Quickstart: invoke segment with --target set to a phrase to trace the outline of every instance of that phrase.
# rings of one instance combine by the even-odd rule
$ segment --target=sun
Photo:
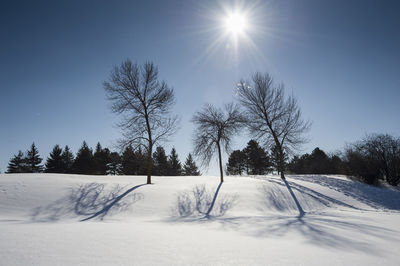
[[[239,35],[244,33],[248,26],[247,19],[244,13],[235,12],[233,13],[227,14],[227,15],[224,20],[224,25],[226,30],[230,33],[234,35]]]

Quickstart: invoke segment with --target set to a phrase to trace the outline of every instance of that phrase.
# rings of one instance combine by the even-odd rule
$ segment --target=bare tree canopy
[[[222,154],[222,148],[226,151],[230,151],[230,146],[232,141],[232,137],[237,134],[242,127],[244,122],[244,119],[239,110],[238,106],[231,103],[224,106],[224,109],[217,108],[209,104],[206,104],[201,111],[195,113],[192,119],[192,121],[196,126],[194,137],[194,155],[202,161],[203,166],[208,166],[215,153],[218,152],[219,165],[221,182],[223,182]]]
[[[386,180],[390,185],[397,186],[400,182],[400,138],[392,136],[388,134],[372,134],[366,136],[364,139],[348,146],[345,151],[345,159],[349,173],[349,174],[358,178],[362,181],[369,184],[378,184],[380,180]]]
[[[163,81],[158,81],[158,68],[151,62],[147,62],[141,66],[134,64],[128,59],[119,66],[116,66],[111,73],[109,80],[103,83],[108,98],[112,103],[112,111],[123,116],[119,126],[122,130],[124,137],[122,141],[123,146],[132,145],[134,148],[143,147],[147,155],[147,183],[151,184],[152,162],[152,153],[154,145],[159,142],[167,140],[176,130],[179,117],[170,115],[171,108],[175,102],[174,91]]]
[[[239,100],[246,111],[247,121],[247,125],[252,135],[259,139],[263,140],[270,149],[276,146],[279,156],[279,171],[284,180],[284,161],[285,155],[289,154],[293,151],[298,149],[300,145],[308,141],[303,135],[310,129],[311,123],[302,119],[301,115],[301,111],[294,96],[285,97],[284,88],[284,84],[275,85],[271,76],[267,74],[256,73],[252,78],[252,82],[239,81],[238,90]]]

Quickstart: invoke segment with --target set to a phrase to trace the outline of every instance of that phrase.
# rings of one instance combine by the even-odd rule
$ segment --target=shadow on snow
[[[176,204],[172,209],[172,217],[178,217],[178,219],[184,218],[199,219],[211,219],[214,217],[219,217],[224,215],[235,204],[236,196],[232,196],[226,195],[218,197],[219,192],[223,183],[219,183],[219,184],[214,193],[207,190],[205,185],[198,185],[194,187],[191,191],[186,191],[179,193],[177,197]]]
[[[278,211],[264,216],[252,216],[224,217],[225,212],[235,204],[236,197],[227,197],[217,200],[218,193],[222,184],[217,187],[214,197],[206,190],[204,185],[194,187],[193,191],[187,191],[178,195],[177,202],[173,212],[178,214],[178,218],[170,219],[170,222],[206,223],[211,222],[219,224],[223,229],[229,229],[255,237],[274,237],[279,238],[294,232],[300,235],[306,242],[319,247],[362,252],[378,255],[385,251],[371,245],[369,240],[364,238],[391,239],[398,241],[394,235],[399,232],[365,223],[365,218],[361,221],[356,217],[345,217],[313,212],[307,213],[302,206],[302,201],[297,198],[293,190],[300,192],[302,199],[312,200],[326,206],[334,204],[360,210],[355,207],[317,192],[309,188],[284,180],[267,180],[275,185],[273,186],[263,185],[261,192],[265,205]],[[289,210],[299,212],[295,215],[291,215],[285,212]],[[280,187],[287,187],[286,192]]]
[[[304,215],[304,211],[302,207],[294,194],[293,190],[297,191],[301,199],[302,204],[307,208],[311,210],[315,210],[318,206],[329,207],[333,206],[334,204],[342,207],[346,207],[355,210],[363,210],[339,200],[323,194],[310,188],[301,185],[297,183],[284,180],[267,180],[274,185],[272,186],[263,185],[263,193],[265,197],[265,204],[277,210],[283,211],[287,209],[292,208],[292,200],[295,203],[300,215]],[[285,187],[289,190],[292,199],[290,199],[287,194],[282,192],[279,188],[279,186]]]
[[[380,208],[392,210],[400,210],[400,191],[392,188],[386,188],[373,186],[369,185],[356,181],[334,178],[324,175],[297,175],[292,177],[293,179],[303,181],[309,182],[323,186],[342,193],[347,196],[352,197],[361,202],[365,204],[374,208]]]
[[[79,221],[85,221],[97,218],[103,220],[107,215],[111,215],[125,211],[134,203],[143,198],[142,193],[131,193],[135,190],[145,184],[135,186],[128,189],[119,185],[105,188],[107,187],[103,184],[95,183],[88,183],[71,190],[68,195],[46,206],[41,206],[34,209],[31,216],[31,221],[42,222],[56,221],[62,218],[78,216],[87,216]]]

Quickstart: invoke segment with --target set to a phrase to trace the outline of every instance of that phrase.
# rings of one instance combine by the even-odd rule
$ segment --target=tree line
[[[371,134],[356,142],[348,145],[341,154],[328,155],[323,151],[318,148],[314,149],[311,154],[305,154],[300,157],[294,156],[288,165],[289,171],[298,174],[342,174],[350,176],[365,183],[375,185],[379,184],[379,181],[384,181],[391,185],[396,186],[400,183],[400,138],[392,136],[388,134]]]
[[[43,159],[39,156],[39,152],[34,142],[29,149],[24,153],[20,151],[10,159],[6,173],[41,173],[39,172],[54,173],[87,174],[92,175],[146,175],[146,155],[142,152],[140,148],[135,150],[132,146],[127,146],[120,155],[118,152],[112,152],[107,148],[103,148],[100,143],[97,143],[95,150],[89,147],[85,140],[75,156],[67,145],[63,148],[56,144],[43,165],[42,163]],[[198,168],[191,154],[188,155],[184,164],[181,163],[174,147],[168,156],[167,156],[163,147],[158,146],[155,151],[152,157],[153,171],[153,175],[174,176],[178,176],[182,175],[191,176],[200,175]]]
[[[289,159],[285,157],[285,171],[292,174],[339,174],[346,175],[365,183],[374,185],[378,185],[380,181],[384,181],[391,185],[396,186],[400,183],[400,139],[387,134],[373,134],[367,136],[361,140],[347,145],[343,151],[332,154],[328,154],[317,146],[310,154],[296,155]],[[243,150],[235,150],[230,154],[226,168],[227,175],[261,175],[269,173],[273,171],[279,171],[279,159],[274,156],[275,150],[266,151],[254,140],[250,140],[247,145]]]

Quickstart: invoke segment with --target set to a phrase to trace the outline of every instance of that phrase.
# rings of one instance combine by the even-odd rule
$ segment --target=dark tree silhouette
[[[26,171],[26,168],[24,154],[23,155],[22,151],[19,151],[17,155],[14,155],[14,157],[10,159],[10,161],[7,168],[7,173],[22,173]]]
[[[359,178],[362,181],[371,184],[377,184],[379,180],[386,180],[390,185],[397,186],[400,182],[400,139],[387,134],[373,134],[367,136],[362,140],[348,147],[345,152],[345,162],[346,162],[349,174]]]
[[[301,112],[296,100],[293,96],[285,97],[284,92],[284,85],[274,85],[272,77],[268,74],[256,73],[252,78],[252,83],[243,81],[238,84],[238,93],[240,102],[246,111],[247,119],[247,124],[250,131],[256,138],[264,140],[268,148],[272,148],[275,144],[279,155],[279,170],[282,179],[284,179],[285,161],[285,153],[288,154],[299,148],[300,145],[307,141],[302,135],[309,130],[311,124],[307,121],[302,120],[301,116]]]
[[[217,151],[218,155],[221,182],[223,182],[222,151],[223,147],[228,153],[230,150],[230,146],[232,138],[234,135],[238,134],[244,122],[244,118],[240,113],[239,108],[233,104],[227,104],[224,109],[215,108],[215,107],[207,103],[201,111],[197,112],[192,119],[192,121],[196,126],[194,138],[194,153],[202,162],[204,166],[208,166],[213,156]]]
[[[265,150],[261,147],[259,146],[258,142],[254,140],[250,140],[247,144],[246,148],[242,151],[245,155],[246,161],[246,168],[247,174],[254,175],[262,175],[267,173],[271,171],[271,168],[272,164],[268,155]]]
[[[135,153],[132,146],[128,145],[130,146],[127,146],[122,154],[121,163],[122,170],[121,168],[121,170],[123,175],[133,175],[137,174],[137,169]]]
[[[301,156],[294,156],[288,165],[288,170],[293,173],[298,174],[344,174],[344,168],[343,161],[336,155],[328,156],[324,151],[317,147],[313,150],[311,154],[304,154]]]
[[[27,154],[25,160],[26,167],[26,171],[29,173],[38,173],[43,171],[43,166],[39,164],[42,162],[42,158],[40,158],[38,150],[35,145],[36,144],[32,143],[30,150],[27,151]]]
[[[246,171],[247,159],[246,155],[243,151],[239,150],[234,150],[230,155],[228,159],[227,168],[226,173],[227,171],[227,175],[241,175]]]
[[[169,164],[168,163],[168,159],[165,152],[164,148],[160,146],[158,146],[153,154],[154,168],[154,175],[161,176],[166,176],[168,173]]]
[[[76,156],[75,160],[72,167],[73,173],[78,174],[93,174],[94,172],[94,162],[92,149],[88,147],[85,141],[84,141]]]
[[[109,175],[117,175],[121,174],[122,170],[121,158],[119,154],[116,152],[111,152],[109,156],[109,161],[107,165],[107,169],[106,174]]]
[[[45,166],[46,167],[45,172],[50,173],[63,173],[65,169],[65,168],[62,156],[62,152],[63,152],[59,145],[55,145],[48,158],[47,159]]]
[[[93,156],[94,162],[94,174],[99,175],[106,175],[107,173],[107,166],[110,161],[110,152],[108,148],[102,148],[101,144],[98,142]]]
[[[74,157],[73,153],[69,150],[71,149],[66,145],[62,154],[63,168],[64,166],[63,173],[72,173],[72,168],[74,161]]]
[[[283,167],[281,164],[281,154],[279,148],[277,148],[277,146],[273,144],[271,150],[271,155],[270,160],[271,158],[272,167],[276,170],[278,174],[281,174],[280,169],[286,169],[286,161],[289,159],[287,154],[285,151],[283,154],[284,157],[283,162]]]
[[[112,110],[116,113],[123,115],[123,119],[119,125],[123,130],[124,138],[122,142],[123,146],[130,145],[134,145],[135,149],[143,146],[147,155],[147,183],[151,184],[152,166],[153,166],[152,159],[153,147],[158,143],[169,138],[176,131],[178,119],[177,116],[170,116],[170,111],[175,101],[173,89],[168,86],[164,81],[160,82],[158,79],[158,69],[153,63],[149,62],[140,67],[136,64],[134,64],[128,59],[119,66],[115,67],[111,74],[109,81],[104,82],[104,87],[107,93],[108,98],[112,103]]]
[[[167,175],[172,176],[178,176],[182,175],[182,166],[179,160],[178,155],[175,149],[176,148],[172,148],[171,152],[168,159],[168,171]]]
[[[186,159],[185,163],[183,167],[182,175],[187,176],[199,176],[200,174],[200,170],[199,172],[198,168],[195,163],[191,154],[189,153]]]

